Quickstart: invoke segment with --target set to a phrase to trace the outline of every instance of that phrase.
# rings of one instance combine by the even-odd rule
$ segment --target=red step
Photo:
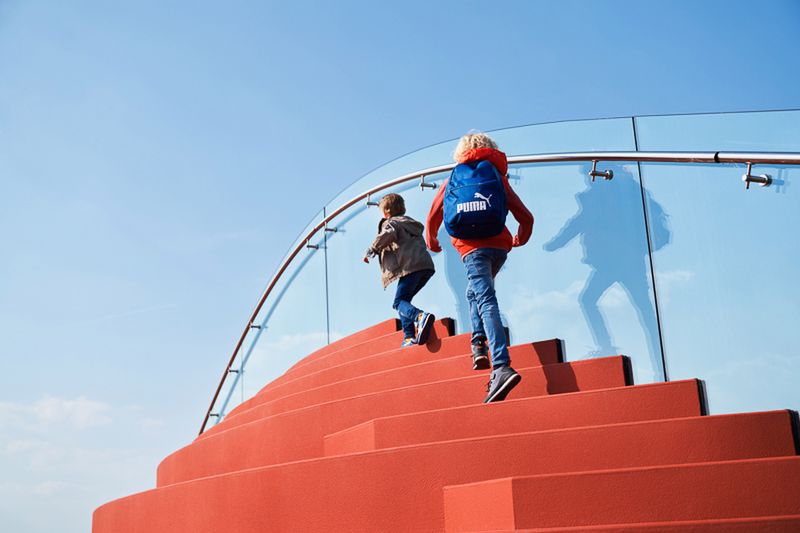
[[[729,519],[660,522],[654,523],[619,524],[585,527],[519,529],[504,531],[496,531],[492,533],[574,533],[578,532],[601,533],[629,533],[634,532],[657,533],[773,533],[797,533],[800,529],[800,515],[789,515],[787,516],[765,516]]]
[[[394,334],[400,331],[400,321],[396,318],[391,318],[361,330],[330,343],[322,347],[308,355],[293,365],[287,372],[305,365],[310,362],[328,355],[334,352],[338,351]]]
[[[262,401],[279,396],[289,387],[296,390],[315,387],[363,374],[433,359],[452,356],[464,351],[463,343],[456,341],[456,337],[438,337],[434,331],[430,341],[424,346],[417,346],[406,348],[399,348],[399,342],[387,348],[376,342],[367,342],[366,354],[353,352],[353,350],[362,351],[361,345],[335,353],[336,360],[323,359],[315,364],[311,364],[301,372],[285,373],[266,385],[253,397],[240,404],[227,415],[228,418]],[[457,336],[468,345],[469,334]],[[371,345],[372,351],[368,350]]]
[[[172,485],[112,502],[95,511],[93,533],[206,533],[224,531],[242,533],[276,531],[443,531],[445,524],[443,487],[508,476],[636,467],[687,462],[691,463],[794,454],[795,448],[790,412],[781,412],[686,418],[448,441],[257,468]],[[714,502],[747,500],[739,492],[758,495],[762,487],[784,487],[788,495],[755,496],[766,514],[785,514],[791,505],[797,507],[798,458],[736,463],[737,468],[714,477],[693,475],[680,477],[668,474],[656,487],[631,481],[631,491],[624,480],[594,490],[577,475],[578,484],[551,482],[552,491],[537,491],[538,502],[529,508],[558,507],[558,514],[548,508],[546,516],[584,516],[582,506],[595,501],[591,509],[609,507],[621,490],[628,498],[648,487],[663,496],[649,501],[659,509],[692,508],[688,494],[702,493],[691,485],[701,479]],[[488,505],[485,498],[472,500],[472,506],[495,514],[495,504]],[[599,513],[605,518],[618,518],[622,504],[616,511]],[[501,521],[494,529],[509,529],[507,521]],[[227,449],[218,452],[236,456],[239,450]],[[498,507],[497,516],[505,517],[507,509]],[[256,443],[268,449],[269,444],[251,440],[251,448]],[[765,473],[763,469],[773,463],[778,466]],[[757,464],[750,470],[740,465]],[[670,494],[680,493],[675,501]],[[539,479],[560,479],[554,476]]]
[[[435,409],[482,403],[486,393],[486,374],[471,377],[428,383],[343,399],[263,418],[260,405],[236,416],[223,431],[217,431],[168,456],[158,467],[158,486],[231,471],[324,456],[324,436],[375,418]],[[629,360],[622,355],[539,367],[517,369],[524,378],[508,398],[519,398],[624,386],[629,384]]]
[[[424,362],[454,357],[460,355],[464,358],[463,367],[468,375],[480,375],[471,370],[471,356],[467,355],[469,351],[469,333],[444,339],[435,353],[429,346],[398,349],[342,364],[285,382],[261,393],[230,413],[223,421],[204,433],[201,438],[207,437],[232,426],[258,418],[269,416],[273,412],[271,408],[260,406],[268,401],[351,379],[389,370],[403,368]],[[521,367],[539,366],[561,359],[561,340],[554,340],[516,346],[511,353],[513,363]],[[427,381],[440,381],[448,378],[434,376],[428,376]],[[359,395],[356,391],[348,396]]]
[[[248,404],[248,408],[262,405],[262,416],[268,416],[317,404],[349,397],[409,386],[430,381],[433,376],[436,381],[476,375],[476,371],[472,369],[471,353],[466,352],[445,359],[423,360],[414,364],[358,376],[313,388],[302,390],[302,384],[295,381],[290,385],[258,395]],[[557,350],[536,350],[536,344],[529,344],[509,347],[510,355],[513,361],[534,361],[534,363],[552,364],[561,362],[556,359]],[[537,343],[540,346],[550,344],[556,346],[560,344],[557,340],[545,343]],[[289,394],[278,394],[290,390],[297,390]],[[539,357],[539,352],[544,354],[552,357]],[[489,375],[489,370],[482,372]]]
[[[315,361],[326,358],[334,353],[351,349],[359,345],[367,345],[374,342],[378,346],[384,345],[388,347],[390,343],[399,342],[402,337],[402,332],[398,333],[400,329],[400,323],[398,319],[388,319],[384,321],[344,337],[321,347],[294,364],[286,370],[284,374],[274,381],[280,381],[284,376],[293,374],[304,367]],[[243,402],[232,409],[228,414],[235,412],[243,408],[247,402]],[[452,324],[452,319],[444,319],[447,324]]]
[[[285,376],[291,376],[308,373],[349,361],[373,355],[377,353],[399,348],[404,336],[403,332],[398,330],[384,335],[365,338],[361,341],[327,353],[304,358],[286,372]],[[435,321],[427,344],[434,348],[443,339],[454,335],[455,325],[452,319],[444,318]]]
[[[267,394],[272,390],[281,388],[287,384],[301,378],[314,379],[326,371],[334,368],[351,371],[349,377],[397,367],[397,359],[408,361],[408,357],[396,357],[401,354],[416,354],[415,362],[447,357],[451,355],[470,353],[470,334],[450,335],[449,331],[453,326],[449,318],[437,322],[434,331],[426,345],[401,348],[399,339],[388,346],[377,339],[364,344],[334,353],[302,368],[302,372],[286,373],[262,388],[256,396]],[[561,351],[562,343],[559,339],[534,344],[543,352],[535,354],[541,365],[564,361]],[[359,361],[369,359],[365,363],[365,368],[360,368]],[[387,366],[380,367],[381,363]]]
[[[565,474],[513,477],[448,487],[444,491],[446,532],[511,530],[550,527],[579,527],[608,524],[660,522],[790,515],[800,515],[800,457],[788,457],[637,468]],[[711,439],[704,444],[711,446],[722,445]],[[651,446],[658,442],[652,438]]]
[[[702,384],[697,380],[687,380],[511,400],[489,406],[475,405],[380,418],[325,436],[325,455],[329,456],[440,441],[484,436],[488,434],[506,434],[659,419],[699,416],[704,414],[705,399],[702,394]]]

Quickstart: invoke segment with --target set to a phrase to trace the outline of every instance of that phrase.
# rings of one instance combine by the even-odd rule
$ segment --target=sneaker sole
[[[484,370],[490,368],[490,362],[488,356],[480,356],[473,359],[473,370]]]
[[[511,377],[491,396],[484,400],[484,403],[490,403],[498,401],[503,401],[511,390],[521,381],[521,377],[519,374],[515,374],[515,375]]]
[[[432,314],[427,314],[425,321],[422,325],[418,334],[417,340],[417,344],[422,345],[426,343],[436,317]]]

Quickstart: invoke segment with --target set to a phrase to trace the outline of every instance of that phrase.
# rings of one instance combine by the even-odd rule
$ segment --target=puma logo
[[[478,192],[474,192],[474,198],[480,199],[483,200],[491,207],[490,199],[493,194],[490,194],[488,198]]]

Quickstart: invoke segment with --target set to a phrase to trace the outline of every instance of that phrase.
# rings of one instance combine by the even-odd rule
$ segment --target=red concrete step
[[[383,350],[376,346],[367,355],[359,354],[336,365],[325,365],[320,368],[289,374],[283,374],[262,388],[256,395],[240,404],[226,415],[227,419],[259,403],[284,395],[286,390],[295,391],[309,389],[347,379],[355,376],[440,358],[452,357],[463,352],[463,344],[469,342],[469,334],[446,337],[434,337],[433,333],[431,340],[424,346],[401,348],[397,345]],[[349,350],[343,350],[349,354]]]
[[[348,397],[415,385],[431,381],[438,381],[475,375],[476,371],[472,369],[471,353],[465,352],[452,357],[432,360],[424,359],[417,363],[368,374],[362,374],[355,377],[308,389],[303,389],[303,381],[292,381],[290,386],[282,387],[254,397],[247,407],[263,406],[262,417]],[[559,363],[557,350],[548,348],[559,345],[558,341],[547,341],[543,343],[531,343],[509,347],[509,352],[513,361],[530,361],[546,364]],[[481,371],[488,376],[489,370]],[[326,378],[330,379],[332,374],[328,373]],[[287,394],[290,390],[295,392]]]
[[[400,330],[400,321],[396,318],[391,318],[361,330],[332,342],[322,347],[308,355],[290,367],[289,371],[298,367],[302,367],[312,361],[330,354],[334,352],[383,337],[394,334]]]
[[[278,390],[295,380],[324,373],[325,370],[345,364],[355,364],[362,359],[399,352],[403,332],[397,332],[373,339],[325,355],[303,366],[297,365],[267,384],[252,397],[238,405],[228,413],[227,418],[250,407],[255,403],[259,403],[261,397],[274,389]],[[436,354],[441,351],[443,340],[448,340],[447,345],[453,346],[451,331],[455,328],[451,319],[436,320],[428,342],[425,346],[417,346],[403,349],[414,352],[419,358],[425,353]]]
[[[486,374],[469,377],[416,385],[324,403],[266,418],[262,417],[258,406],[237,416],[234,425],[195,441],[167,457],[158,468],[158,486],[236,470],[324,456],[324,436],[375,418],[473,404],[481,404],[486,394]],[[623,386],[628,385],[630,363],[626,357],[619,356],[528,368],[517,368],[523,379],[508,398],[519,398]]]
[[[599,533],[629,533],[633,532],[656,533],[762,533],[797,533],[800,529],[800,515],[791,515],[787,516],[764,516],[743,518],[663,522],[653,523],[621,524],[585,527],[519,529],[493,532],[494,533],[574,533],[578,532]]]
[[[95,511],[93,533],[204,533],[227,531],[241,533],[329,531],[443,531],[445,524],[443,487],[508,476],[596,470],[780,456],[796,453],[790,412],[779,412],[676,419],[458,440],[340,456],[244,470],[168,486],[112,502]],[[777,467],[762,475],[768,461],[752,462],[760,467],[749,470],[739,466],[716,477],[689,475],[677,480],[675,475],[663,476],[669,497],[652,498],[649,503],[659,508],[694,508],[687,495],[699,492],[691,484],[702,478],[705,490],[723,502],[745,500],[732,486],[749,496],[768,486],[769,497],[754,496],[763,506],[763,514],[781,514],[787,512],[778,502],[797,502],[798,458],[772,460]],[[596,500],[624,515],[628,506],[612,504],[618,490],[626,495],[633,492],[623,478],[617,485],[593,489],[590,483],[553,483],[553,494],[542,490],[541,499],[559,510],[554,516],[584,515],[581,506]],[[476,498],[471,505],[494,514],[495,505]],[[615,513],[604,511],[600,515],[618,520]],[[639,491],[649,486],[632,482]],[[505,521],[494,528],[509,529]],[[778,486],[791,495],[780,495]],[[538,502],[530,508],[546,507]],[[504,517],[505,508],[495,511]],[[237,450],[224,450],[235,456]]]
[[[523,528],[577,526],[630,523],[665,522],[677,520],[699,520],[800,514],[800,457],[787,457],[692,464],[551,475],[513,477],[444,488],[446,532],[515,530]],[[719,445],[712,440],[707,445]]]
[[[304,374],[341,363],[400,347],[404,335],[402,331],[398,330],[378,336],[365,337],[358,342],[351,343],[339,349],[322,354],[314,354],[301,360],[287,371],[286,375]],[[440,340],[454,335],[455,329],[454,321],[450,318],[443,318],[435,321],[428,342],[434,345]]]
[[[423,443],[485,436],[491,434],[507,434],[628,422],[705,415],[702,383],[697,380],[687,380],[520,399],[506,401],[489,406],[475,405],[380,418],[325,436],[324,447],[326,456],[354,453]]]
[[[239,423],[241,415],[249,416],[252,410],[261,404],[286,396],[367,375],[406,367],[425,362],[455,357],[461,355],[464,359],[468,374],[472,374],[469,341],[469,333],[443,339],[439,344],[396,349],[342,364],[280,383],[250,399],[234,410],[221,422],[204,433],[202,437],[206,437]],[[541,366],[562,360],[561,341],[556,339],[515,346],[511,353],[512,361],[515,367]],[[264,407],[264,412],[259,412],[258,419],[268,415],[269,409]],[[437,380],[435,376],[427,379],[437,381],[447,379],[443,376]]]

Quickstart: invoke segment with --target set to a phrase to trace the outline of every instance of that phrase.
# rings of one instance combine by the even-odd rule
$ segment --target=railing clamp
[[[249,326],[250,329],[262,329],[262,326],[258,324],[254,324],[252,322]]]
[[[744,181],[746,185],[746,190],[749,190],[751,183],[758,183],[761,187],[766,187],[772,184],[772,179],[769,175],[765,174],[759,175],[752,175],[752,163],[748,161],[747,165],[747,169],[746,173],[742,177],[742,181]]]
[[[240,372],[240,370],[238,369],[228,369],[228,373],[232,373],[239,374]]]
[[[319,249],[319,245],[317,244],[310,244],[308,239],[306,242],[306,248],[308,249],[312,249],[316,250]]]
[[[423,175],[422,174],[420,184],[420,188],[423,190],[427,188],[429,188],[433,189],[437,188],[437,184],[433,183],[426,183],[425,180],[425,176]]]
[[[597,166],[598,160],[592,160],[592,169],[589,174],[592,178],[592,182],[594,182],[596,177],[602,177],[606,180],[609,180],[613,179],[613,170],[599,171],[597,170]]]
[[[379,204],[380,203],[371,201],[371,195],[368,195],[367,198],[366,204],[368,207],[373,206],[379,206]]]
[[[331,228],[326,225],[324,229],[325,232],[334,233],[336,233],[338,230],[339,229],[335,227]]]
[[[209,413],[208,417],[214,417],[219,418],[220,416],[220,414],[218,413]]]

